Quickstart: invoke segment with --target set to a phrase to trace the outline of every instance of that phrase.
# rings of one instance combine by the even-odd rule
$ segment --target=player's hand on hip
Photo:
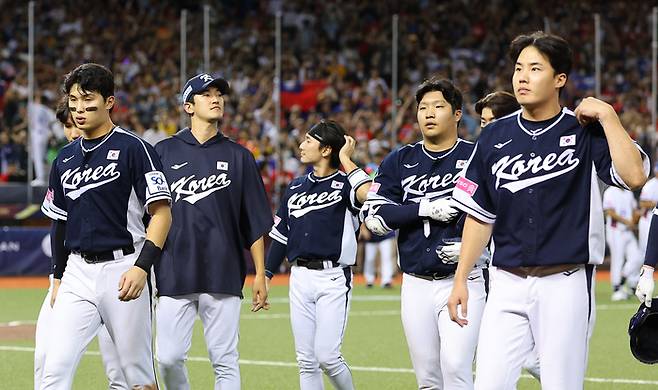
[[[426,217],[442,222],[448,222],[454,219],[459,214],[459,210],[454,207],[454,201],[448,198],[442,198],[434,200],[424,199],[420,201],[419,208],[419,216]]]
[[[601,121],[607,118],[611,115],[616,115],[613,107],[604,101],[591,97],[585,97],[574,111],[575,116],[580,124],[583,125],[596,121]]]
[[[257,274],[254,279],[252,287],[252,306],[251,311],[256,312],[262,309],[268,310],[270,305],[267,300],[268,296],[268,292],[267,277],[263,274]]]
[[[461,242],[455,242],[453,243],[446,243],[446,245],[441,246],[437,247],[436,251],[437,255],[441,261],[445,264],[458,264],[459,256],[461,248]]]
[[[450,319],[462,327],[468,324],[467,315],[468,289],[465,282],[455,282],[448,300],[448,308]]]
[[[644,302],[647,307],[651,307],[654,288],[655,284],[653,275],[654,273],[654,268],[650,266],[644,265],[642,268],[639,281],[636,288],[635,294],[641,302]]]
[[[356,145],[356,141],[353,137],[345,135],[344,137],[346,142],[340,150],[339,153],[339,158],[342,162],[343,159],[347,159],[349,160],[353,154],[355,150]]]
[[[123,301],[129,301],[138,298],[141,294],[146,284],[147,274],[144,270],[136,266],[132,266],[129,270],[122,274],[119,283],[119,293],[118,298]]]
[[[54,307],[58,290],[61,284],[61,279],[53,279],[52,292],[51,290],[50,304],[51,308]]]

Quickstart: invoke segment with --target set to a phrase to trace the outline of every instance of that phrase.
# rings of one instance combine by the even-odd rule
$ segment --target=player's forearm
[[[273,240],[271,244],[268,252],[265,270],[266,275],[270,280],[279,269],[282,263],[285,258],[287,246],[283,244],[276,240]]]
[[[163,249],[172,221],[171,210],[169,204],[165,201],[159,201],[150,205],[152,213],[151,219],[146,231],[146,239],[154,243],[158,248]]]
[[[67,262],[70,251],[65,246],[65,242],[66,222],[57,220],[58,221],[53,221],[51,229],[51,250],[53,258],[53,277],[56,279],[61,279],[63,275]]]
[[[264,241],[263,237],[261,237],[253,243],[250,248],[250,252],[254,263],[256,275],[265,275],[264,245]]]
[[[455,277],[455,282],[461,282],[466,283],[467,278],[475,264],[482,254],[492,234],[493,225],[482,222],[469,215],[466,217],[462,237],[462,243],[460,255]]]
[[[606,210],[606,214],[614,221],[622,223],[628,225],[632,222],[622,217],[618,214],[611,210]]]
[[[640,200],[639,204],[641,209],[645,210],[649,210],[653,209],[656,205],[656,202],[643,200]]]
[[[617,115],[614,111],[602,117],[600,121],[605,133],[611,156],[615,169],[623,181],[633,190],[638,189],[646,182],[647,174],[644,170],[642,156],[629,135],[623,127]]]
[[[379,216],[383,219],[387,226],[394,230],[412,223],[419,221],[419,204],[413,203],[415,204],[396,205],[392,204],[385,204],[381,205],[375,214]],[[376,208],[377,206],[371,206]]]
[[[644,265],[654,268],[658,262],[658,216],[654,214],[652,216],[648,238],[647,243],[647,247],[645,256]]]

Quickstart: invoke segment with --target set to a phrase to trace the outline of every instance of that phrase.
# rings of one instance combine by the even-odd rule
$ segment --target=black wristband
[[[139,256],[134,265],[142,269],[147,273],[150,273],[151,268],[154,263],[159,260],[161,256],[162,250],[158,247],[150,240],[146,240],[143,246]]]

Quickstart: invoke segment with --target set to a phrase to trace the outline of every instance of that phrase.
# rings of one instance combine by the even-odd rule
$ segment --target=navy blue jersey
[[[461,213],[457,218],[450,222],[446,223],[418,216],[418,205],[422,199],[436,199],[450,197],[458,178],[473,150],[474,144],[459,138],[452,148],[442,153],[431,153],[426,150],[421,142],[405,146],[389,154],[382,163],[368,195],[367,205],[389,226],[390,230],[399,229],[398,244],[400,267],[403,272],[424,275],[438,274],[447,275],[455,272],[456,265],[442,263],[436,252],[437,248],[451,242],[460,241],[465,214]],[[401,207],[410,209],[410,217],[406,222],[396,226],[386,213],[388,207]]]
[[[607,184],[629,189],[614,168],[603,129],[598,122],[582,128],[572,112],[565,108],[559,115],[549,121],[533,122],[522,119],[520,111],[495,121],[483,130],[463,176],[457,184],[453,197],[461,209],[481,221],[493,224],[493,265],[502,267],[541,266],[564,264],[600,264],[603,260],[605,243],[602,202],[597,176]],[[645,173],[649,171],[649,160],[639,147],[643,157]]]
[[[145,227],[143,220],[148,204],[160,200],[170,200],[170,193],[162,169],[161,162],[153,148],[136,135],[119,127],[115,127],[99,142],[94,143],[80,138],[64,147],[59,153],[53,164],[50,175],[49,187],[41,209],[50,219],[66,221],[66,231],[65,240],[67,248],[73,251],[88,252],[98,252],[128,247],[145,240]]]
[[[160,262],[156,266],[156,278],[159,295],[171,296],[194,293],[217,293],[241,296],[246,274],[244,250],[268,232],[272,224],[272,214],[259,171],[252,155],[247,149],[219,134],[200,145],[189,129],[185,129],[158,143],[155,148],[161,158],[172,195],[172,215],[173,221]]]
[[[313,173],[294,179],[289,185],[282,199],[269,236],[286,246],[286,255],[290,263],[298,258],[331,260],[347,266],[356,264],[357,238],[359,225],[358,216],[360,205],[345,173],[337,170],[334,174],[321,178],[315,177]]]

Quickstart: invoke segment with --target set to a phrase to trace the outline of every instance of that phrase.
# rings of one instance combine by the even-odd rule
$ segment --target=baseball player
[[[39,313],[36,326],[35,341],[34,374],[35,374],[34,387],[37,390],[41,387],[41,382],[46,354],[49,344],[53,338],[51,334],[52,314],[53,310],[51,306],[53,279],[52,272],[50,275],[50,286]],[[106,328],[103,324],[98,333],[99,348],[101,352],[102,359],[109,382],[109,389],[129,389],[119,363],[119,356]],[[80,137],[82,133],[74,124],[68,108],[68,100],[66,97],[58,106],[55,113],[58,120],[62,123],[67,140],[70,142]],[[67,256],[71,253],[66,249],[63,253],[59,253],[59,255]],[[56,262],[53,255],[53,263]],[[52,227],[56,226],[54,222]],[[52,250],[53,254],[56,252]]]
[[[585,98],[574,112],[559,106],[559,93],[564,86],[571,68],[571,49],[563,38],[537,31],[535,34],[518,36],[511,44],[509,55],[514,64],[512,83],[515,95],[522,108],[520,112],[499,119],[485,128],[453,193],[458,208],[468,213],[455,281],[448,303],[451,319],[463,327],[473,326],[469,298],[471,290],[467,283],[472,268],[493,234],[493,251],[490,291],[481,323],[476,366],[475,389],[515,389],[523,362],[532,348],[536,347],[541,367],[541,389],[581,389],[583,385],[587,361],[589,322],[593,320],[594,296],[592,289],[594,266],[602,262],[604,253],[603,214],[596,175],[608,184],[628,189],[637,188],[644,184],[649,170],[648,158],[627,134],[612,106],[593,98]]]
[[[628,299],[635,287],[639,277],[639,271],[642,265],[643,257],[633,230],[635,223],[634,213],[637,207],[637,203],[632,192],[627,190],[611,186],[604,191],[603,198],[603,207],[606,217],[606,239],[610,252],[610,278],[613,291],[611,301],[619,301]]]
[[[286,256],[292,265],[289,290],[291,321],[300,376],[300,386],[302,390],[323,389],[322,370],[326,374],[334,387],[343,390],[354,389],[351,372],[340,351],[348,315],[352,290],[352,272],[350,266],[354,265],[356,260],[359,209],[366,198],[371,181],[368,175],[351,161],[355,146],[355,140],[347,135],[343,127],[334,121],[322,120],[309,130],[300,146],[301,162],[313,167],[313,171],[307,175],[294,179],[288,186],[281,200],[270,235],[273,239],[266,262],[266,274],[270,280]],[[340,164],[348,174],[338,170]]]
[[[373,234],[362,224],[360,236],[365,241],[364,246],[364,260],[363,271],[366,282],[366,286],[370,289],[373,285],[375,280],[375,262],[377,253],[379,252],[380,258],[380,284],[382,288],[391,288],[394,273],[393,264],[397,262],[397,254],[394,252],[395,248],[395,231],[392,231],[382,236]],[[385,153],[380,152],[375,155],[376,160],[366,166],[365,170],[373,180],[378,172],[378,170]]]
[[[495,120],[508,115],[520,109],[520,106],[513,94],[505,91],[496,91],[489,94],[475,103],[475,110],[478,115],[480,115],[480,126],[483,128]]]
[[[457,130],[462,114],[462,94],[450,81],[433,78],[422,83],[416,91],[417,119],[424,139],[420,142],[405,146],[389,154],[382,163],[372,186],[364,209],[366,226],[372,233],[382,235],[399,228],[398,243],[400,267],[403,272],[401,295],[401,318],[419,389],[473,389],[472,365],[478,334],[478,327],[462,328],[450,321],[446,308],[447,298],[451,288],[460,248],[464,214],[452,206],[451,193],[460,174],[473,150],[474,144],[458,138]],[[470,273],[468,284],[474,293],[469,297],[474,321],[478,321],[485,304],[485,278],[481,266]]]
[[[239,315],[246,272],[244,249],[250,249],[256,271],[253,287],[253,299],[252,312],[268,306],[264,267],[264,236],[272,226],[272,215],[258,169],[252,154],[245,148],[229,139],[219,132],[217,126],[224,113],[224,96],[230,92],[227,80],[201,73],[187,81],[182,92],[183,109],[190,116],[191,126],[158,143],[155,148],[161,158],[172,195],[173,222],[160,263],[156,264],[155,271],[159,297],[156,307],[156,354],[162,379],[168,389],[190,389],[185,362],[191,343],[194,322],[198,313],[203,324],[206,343],[215,375],[215,389],[240,389],[240,374],[238,362]]]
[[[158,156],[152,148],[132,133],[114,125],[109,116],[114,104],[114,81],[112,73],[101,65],[90,63],[81,65],[65,76],[64,88],[75,125],[84,135],[61,150],[52,166],[49,187],[41,210],[57,223],[51,238],[55,260],[53,294],[54,305],[51,337],[60,340],[48,348],[41,389],[67,389],[71,387],[74,375],[83,351],[104,323],[116,348],[123,373],[129,388],[156,388],[156,381],[152,357],[151,310],[149,292],[143,293],[152,264],[158,261],[171,223],[170,195]],[[146,211],[151,215],[149,226],[145,228],[143,221]],[[70,249],[69,257],[63,254]]]
[[[651,211],[655,208],[658,201],[658,163],[654,167],[655,176],[648,180],[642,189],[639,199],[639,213],[640,215],[638,223],[638,240],[641,254],[646,253],[647,247],[647,242],[652,215]]]

